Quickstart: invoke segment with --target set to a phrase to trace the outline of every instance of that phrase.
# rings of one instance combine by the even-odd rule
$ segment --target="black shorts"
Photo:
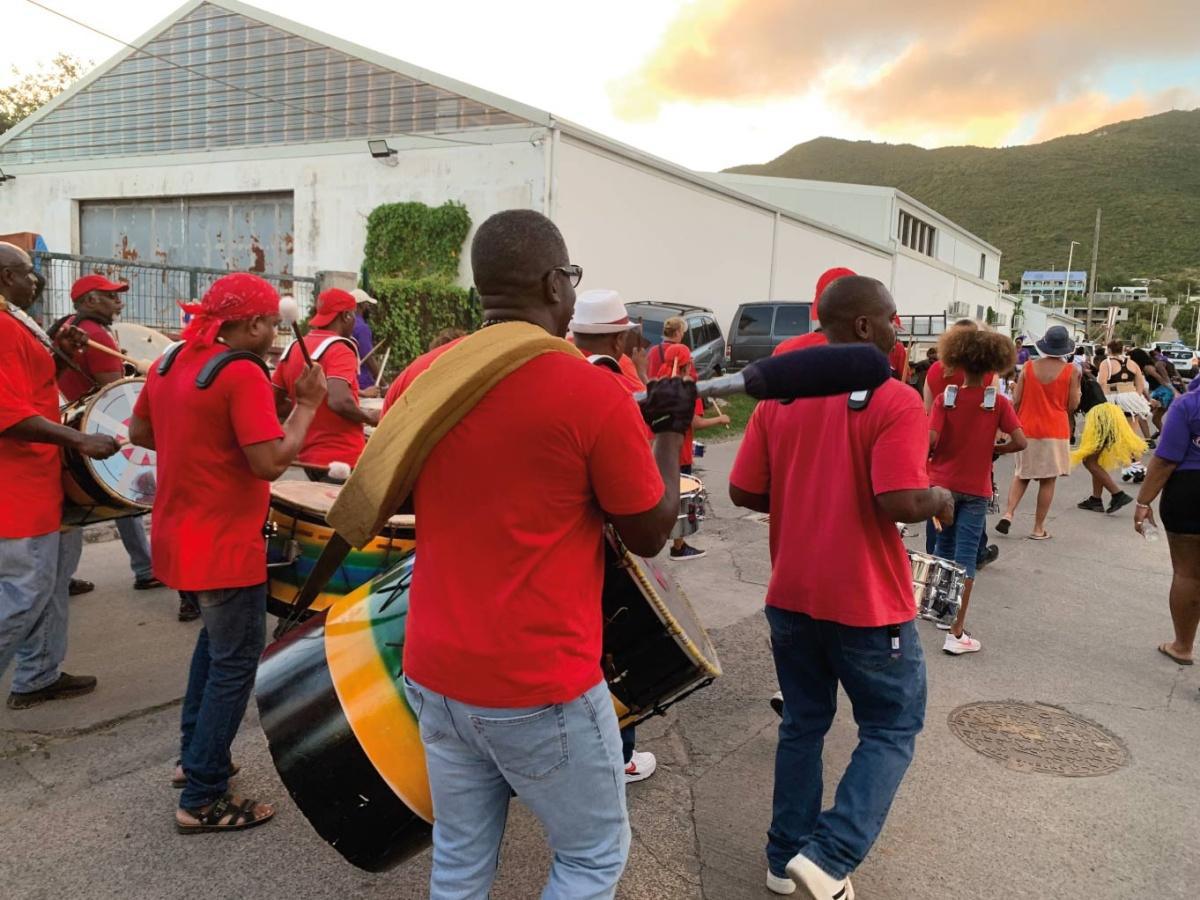
[[[1159,513],[1164,529],[1169,533],[1195,535],[1200,534],[1200,470],[1177,470],[1169,478],[1163,490],[1159,508]]]

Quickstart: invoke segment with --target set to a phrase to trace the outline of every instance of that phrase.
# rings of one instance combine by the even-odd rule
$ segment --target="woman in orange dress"
[[[1056,479],[1070,472],[1069,422],[1079,404],[1081,384],[1079,370],[1070,363],[1075,344],[1065,326],[1052,326],[1036,345],[1041,357],[1025,363],[1013,398],[1029,446],[1016,455],[1016,466],[1005,515],[996,525],[998,533],[1007,534],[1018,506],[1032,480],[1037,480],[1039,485],[1033,530],[1029,538],[1042,541],[1051,537],[1044,525],[1053,499]]]

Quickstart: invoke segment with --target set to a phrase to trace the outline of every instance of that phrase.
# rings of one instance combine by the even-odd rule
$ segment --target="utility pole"
[[[1085,330],[1091,328],[1091,322],[1093,311],[1096,282],[1101,223],[1101,208],[1097,208],[1092,251],[1087,318]]]
[[[1071,241],[1070,244],[1067,268],[1065,275],[1064,286],[1064,293],[1062,311],[1064,315],[1066,313],[1067,299],[1069,291],[1071,271],[1071,267],[1073,260],[1073,253],[1074,247],[1080,244],[1076,241]]]

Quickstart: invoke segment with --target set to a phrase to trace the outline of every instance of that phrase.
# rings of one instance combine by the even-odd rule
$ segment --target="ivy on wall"
[[[377,339],[390,338],[389,376],[426,351],[433,337],[445,328],[458,328],[469,332],[478,328],[482,318],[481,307],[474,291],[459,286],[443,278],[430,277],[418,279],[378,277],[371,282],[373,294],[379,301],[378,312],[372,320]]]
[[[413,279],[437,277],[453,280],[457,278],[462,249],[471,225],[471,219],[464,205],[451,201],[434,208],[419,202],[388,203],[376,207],[368,217],[364,267],[372,284],[377,277],[395,277]]]
[[[456,285],[463,247],[472,222],[463,204],[451,201],[435,208],[419,202],[388,203],[376,207],[368,217],[363,269],[363,284],[380,301],[372,322],[377,339],[390,338],[389,376],[426,351],[433,337],[444,328],[456,328],[470,332],[480,326],[482,311],[475,292]]]

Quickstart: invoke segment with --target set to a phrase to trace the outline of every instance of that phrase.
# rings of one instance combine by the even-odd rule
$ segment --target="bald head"
[[[559,336],[564,335],[574,307],[574,289],[569,278],[556,269],[571,263],[562,233],[550,219],[532,210],[509,210],[491,216],[479,228],[472,242],[471,257],[474,281],[488,320],[513,319],[532,322]]]
[[[0,296],[22,309],[28,308],[33,302],[37,289],[37,281],[29,255],[23,250],[10,243],[0,242]]]
[[[830,343],[873,343],[884,352],[891,352],[895,343],[895,331],[891,321],[896,311],[895,303],[886,287],[877,279],[856,275],[837,278],[821,295],[819,304],[823,329]]]

